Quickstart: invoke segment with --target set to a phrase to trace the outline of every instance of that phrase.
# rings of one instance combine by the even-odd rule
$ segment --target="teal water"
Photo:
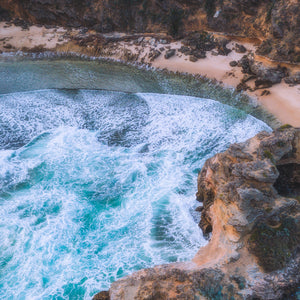
[[[108,90],[124,85],[124,81],[111,77],[111,83],[105,76],[107,91],[81,88],[70,90],[66,80],[59,81],[60,87],[53,89],[52,81],[46,80],[41,88],[39,81],[32,79],[36,74],[34,70],[30,78],[27,72],[22,86],[22,80],[18,81],[24,74],[19,72],[14,84],[8,79],[0,97],[0,299],[90,299],[93,294],[109,287],[112,282],[139,269],[165,263],[190,260],[200,247],[206,244],[198,225],[199,217],[194,211],[197,174],[206,159],[218,152],[223,151],[232,143],[242,141],[253,136],[261,130],[271,130],[267,125],[244,112],[212,100],[189,96],[158,93],[163,87],[157,82],[121,73],[121,78],[130,77],[131,89],[138,88],[141,93],[128,93]],[[144,93],[152,87],[156,93]],[[19,67],[13,63],[12,69]]]

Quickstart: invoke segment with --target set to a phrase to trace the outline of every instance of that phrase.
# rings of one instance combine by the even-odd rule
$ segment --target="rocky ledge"
[[[93,299],[126,299],[130,300],[137,299],[157,300],[171,299],[297,299],[295,294],[300,285],[300,159],[300,128],[296,129],[286,125],[272,133],[262,132],[246,142],[231,145],[227,151],[216,155],[207,161],[199,174],[197,199],[204,204],[197,209],[202,211],[200,226],[210,240],[207,246],[200,249],[192,262],[165,265],[139,271],[112,284],[110,291],[97,294]]]

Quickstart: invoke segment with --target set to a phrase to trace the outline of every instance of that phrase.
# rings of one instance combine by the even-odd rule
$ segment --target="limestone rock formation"
[[[299,201],[300,175],[300,129],[284,126],[272,133],[262,132],[244,143],[230,145],[228,150],[207,160],[199,175],[197,197],[203,204],[200,225],[206,235],[211,235],[208,245],[200,249],[192,262],[165,265],[139,271],[112,284],[109,294],[109,299],[135,300],[194,299],[257,299],[271,300],[292,298],[300,284],[300,205]]]
[[[212,229],[216,231],[214,210],[217,208],[222,215],[218,215],[218,229],[223,237],[227,235],[227,241],[242,242],[249,253],[254,255],[261,269],[266,272],[275,271],[286,267],[294,259],[299,259],[300,252],[300,207],[299,203],[300,181],[300,130],[284,126],[271,134],[264,132],[242,144],[234,144],[226,152],[218,154],[206,162],[199,176],[197,198],[203,202],[202,216],[200,226],[205,234],[209,234]]]
[[[264,41],[258,49],[259,54],[281,61],[300,62],[300,29],[299,22],[300,6],[299,1],[291,0],[180,0],[118,0],[112,1],[102,0],[0,0],[0,20],[6,20],[10,17],[15,18],[21,18],[33,23],[70,26],[91,28],[99,32],[123,31],[140,32],[166,32],[175,37],[185,36],[188,32],[199,31],[205,29],[252,38],[258,38]]]

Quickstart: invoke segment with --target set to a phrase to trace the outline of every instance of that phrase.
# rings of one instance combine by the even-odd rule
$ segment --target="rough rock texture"
[[[207,161],[202,169],[198,179],[198,189],[197,198],[203,202],[202,216],[200,225],[206,235],[213,229],[212,243],[214,239],[214,230],[220,231],[219,236],[227,236],[226,243],[230,241],[241,245],[236,248],[238,253],[243,252],[238,261],[253,258],[258,264],[261,271],[261,281],[252,283],[251,290],[259,297],[263,299],[280,299],[285,293],[285,289],[292,290],[299,286],[300,282],[299,270],[300,252],[300,212],[299,197],[300,175],[300,129],[296,129],[284,126],[271,134],[264,132],[242,144],[234,144],[226,152],[219,154]],[[275,278],[271,286],[272,292],[265,294],[270,288],[267,283],[267,278],[274,278],[279,275],[292,280],[280,286]],[[254,279],[253,274],[247,274],[250,282]],[[216,208],[220,215],[215,216]]]
[[[112,1],[104,0],[0,0],[0,19],[7,19],[9,15],[13,17],[21,18],[34,23],[70,26],[75,27],[84,26],[100,32],[118,31],[155,32],[165,32],[178,37],[189,32],[206,29],[253,38],[259,38],[263,42],[257,53],[265,55],[277,60],[300,62],[300,22],[299,18],[300,12],[299,0],[181,0],[118,0]]]
[[[244,55],[239,61],[236,65],[242,68],[242,73],[248,74],[243,77],[240,83],[236,89],[240,91],[249,89],[253,91],[257,89],[263,89],[271,87],[274,84],[280,83],[284,77],[285,82],[291,85],[295,85],[298,84],[299,74],[297,73],[289,77],[289,70],[285,67],[281,67],[279,64],[276,68],[272,67],[267,67],[261,62],[256,62],[252,53],[248,54],[249,55]],[[255,78],[255,87],[252,89],[246,85],[246,82]]]
[[[209,244],[200,249],[192,262],[166,265],[140,271],[113,283],[109,292],[110,299],[146,300],[181,299],[273,299],[296,299],[294,295],[300,284],[300,211],[299,197],[300,177],[300,130],[286,125],[272,133],[262,132],[244,143],[231,145],[227,151],[216,155],[207,161],[199,174],[197,198],[203,203],[200,225],[204,233],[211,236]]]

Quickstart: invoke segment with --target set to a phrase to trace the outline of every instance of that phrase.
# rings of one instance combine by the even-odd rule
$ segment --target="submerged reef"
[[[191,262],[170,264],[142,270],[113,283],[109,292],[103,292],[95,296],[94,299],[148,299],[258,299],[292,299],[300,286],[300,208],[299,197],[300,175],[300,130],[289,126],[283,126],[271,133],[262,132],[243,143],[231,145],[227,151],[218,154],[206,161],[198,177],[198,186],[197,199],[204,204],[199,209],[203,214],[199,225],[210,241],[205,247],[201,248]]]

